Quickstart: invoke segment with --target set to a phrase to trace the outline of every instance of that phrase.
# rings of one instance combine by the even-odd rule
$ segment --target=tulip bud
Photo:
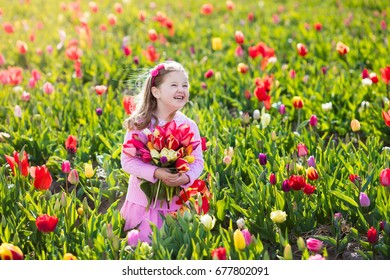
[[[244,229],[245,225],[245,220],[242,218],[241,218],[236,221],[236,222],[239,229]]]
[[[23,257],[23,253],[20,249],[20,248],[12,244],[8,243],[2,243],[0,246],[0,259],[3,260],[23,260],[24,256]]]
[[[319,176],[315,168],[313,167],[309,167],[306,172],[308,178],[313,181],[317,180],[319,177]]]
[[[281,115],[284,115],[286,112],[286,108],[284,104],[281,104],[279,108],[279,111]]]
[[[258,158],[260,164],[264,166],[265,164],[266,166],[267,160],[267,155],[263,153],[259,153]]]
[[[304,241],[302,237],[299,237],[297,241],[297,245],[299,250],[302,251],[306,248],[305,242]]]
[[[61,166],[62,172],[67,174],[68,173],[69,173],[71,169],[70,168],[70,162],[67,160],[66,160],[62,162]]]
[[[356,132],[360,130],[360,122],[358,120],[354,119],[353,121],[352,119],[350,126],[351,124],[351,128],[353,132]]]
[[[386,168],[381,171],[379,177],[381,186],[382,185],[388,187],[390,186],[390,168]]]
[[[369,197],[364,193],[362,191],[359,196],[359,201],[361,206],[364,207],[369,207],[370,205],[370,201]]]
[[[68,178],[68,180],[71,184],[76,185],[79,183],[79,177],[78,173],[76,169],[72,169],[74,170],[71,170],[69,174],[67,180]]]
[[[81,216],[83,215],[84,211],[82,207],[79,207],[77,210],[78,215]]]
[[[372,244],[377,243],[378,239],[377,232],[375,228],[373,227],[371,227],[367,232],[367,238],[368,242]]]
[[[232,158],[229,156],[225,156],[223,159],[223,163],[226,165],[230,165],[232,161]]]
[[[243,235],[245,240],[246,246],[249,246],[251,244],[252,238],[251,234],[250,234],[249,230],[245,229],[241,230],[241,231]]]
[[[299,143],[297,147],[298,149],[298,156],[301,157],[305,156],[309,153],[308,152],[306,145],[302,143]]]
[[[139,239],[139,231],[134,229],[130,231],[129,231],[127,235],[127,239],[128,245],[134,248],[138,245]]]
[[[287,244],[284,249],[284,259],[287,260],[293,260],[293,256],[291,246],[290,244]]]
[[[237,229],[233,234],[234,246],[236,250],[242,250],[246,247],[246,243],[245,238],[241,230]]]
[[[255,120],[259,120],[261,115],[260,116],[260,112],[257,108],[256,111],[255,109],[253,113],[253,117]]]
[[[210,216],[209,214],[204,214],[206,215],[201,216],[200,220],[202,224],[203,224],[206,229],[207,230],[209,231],[214,227],[215,223],[215,218]]]
[[[43,89],[44,93],[49,94],[49,95],[53,93],[54,89],[54,87],[50,82],[46,82],[43,86]]]
[[[284,180],[282,184],[282,190],[285,192],[289,192],[291,188],[289,185],[289,180],[287,179],[288,180]]]
[[[312,238],[308,238],[306,242],[307,246],[308,249],[313,252],[317,252],[321,249],[323,244],[322,241]]]
[[[94,171],[92,165],[93,164],[85,164],[84,169],[85,176],[88,178],[90,178],[94,176]]]
[[[315,169],[316,165],[314,156],[310,156],[307,161],[307,163],[309,167],[314,167]]]
[[[273,141],[277,140],[277,136],[275,131],[272,131],[271,134],[271,140]]]
[[[212,48],[214,51],[221,50],[222,48],[222,39],[218,37],[214,37],[213,39],[212,37]]]
[[[248,113],[247,112],[243,114],[242,117],[242,118],[244,125],[246,125],[250,123],[250,117]]]
[[[269,180],[271,185],[275,185],[276,183],[276,177],[274,173],[271,173],[270,176]]]
[[[64,253],[63,260],[77,260],[77,257],[70,253],[66,253],[65,255]]]
[[[316,115],[312,115],[310,118],[309,122],[310,126],[314,127],[317,126],[318,122],[318,119]]]

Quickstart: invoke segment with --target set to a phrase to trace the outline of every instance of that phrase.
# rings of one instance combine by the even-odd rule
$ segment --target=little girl
[[[200,136],[197,124],[179,111],[189,101],[189,87],[188,76],[182,65],[173,61],[168,61],[158,65],[152,69],[145,80],[143,87],[138,97],[137,105],[136,109],[129,118],[125,120],[125,127],[127,131],[124,142],[125,143],[132,138],[133,133],[142,133],[142,130],[146,128],[153,132],[156,125],[162,126],[171,121],[174,120],[178,126],[185,123],[189,125],[194,135],[194,141],[200,140]],[[145,162],[137,158],[129,156],[122,152],[121,157],[121,161],[122,167],[130,176],[126,199],[121,209],[121,214],[125,221],[124,231],[136,228],[139,232],[140,240],[150,242],[150,232],[151,234],[150,222],[154,223],[159,229],[162,225],[162,216],[164,216],[169,212],[176,211],[180,206],[175,203],[179,197],[173,198],[169,204],[164,200],[153,203],[147,208],[148,201],[146,196],[140,187],[141,179],[154,183],[159,179],[167,185],[173,187],[179,186],[184,189],[188,188],[202,174],[204,163],[202,153],[201,144],[192,152],[196,160],[189,165],[190,169],[189,172],[172,174],[167,168],[161,168]]]

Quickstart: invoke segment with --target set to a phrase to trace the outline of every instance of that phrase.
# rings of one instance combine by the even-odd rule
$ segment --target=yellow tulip
[[[218,37],[214,37],[213,39],[212,37],[212,49],[216,51],[219,50],[223,49],[222,48],[222,39]]]
[[[273,222],[278,223],[282,223],[287,220],[286,219],[287,215],[286,212],[280,210],[276,210],[276,211],[271,212],[270,217]]]
[[[360,130],[360,123],[357,119],[353,119],[351,122],[351,128],[353,132],[356,132]]]
[[[236,250],[243,250],[246,246],[246,244],[244,236],[241,230],[237,229],[233,234],[234,246]]]
[[[94,171],[92,165],[93,164],[85,164],[85,168],[84,173],[85,171],[85,176],[88,178],[90,178],[94,176]]]
[[[66,253],[65,255],[64,253],[63,260],[77,260],[77,257],[70,253]]]

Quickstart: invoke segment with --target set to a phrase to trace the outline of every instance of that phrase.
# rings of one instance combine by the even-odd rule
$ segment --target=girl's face
[[[161,84],[157,87],[152,87],[152,92],[155,98],[157,99],[158,109],[169,113],[182,109],[189,99],[189,85],[187,75],[182,71],[173,71],[168,73],[164,76]]]

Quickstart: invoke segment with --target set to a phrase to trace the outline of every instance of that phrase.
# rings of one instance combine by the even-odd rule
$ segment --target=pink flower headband
[[[151,76],[152,76],[151,84],[153,87],[154,83],[154,80],[157,75],[159,75],[159,71],[162,69],[166,69],[165,68],[164,64],[160,64],[158,65],[154,68],[154,69],[150,71]]]

